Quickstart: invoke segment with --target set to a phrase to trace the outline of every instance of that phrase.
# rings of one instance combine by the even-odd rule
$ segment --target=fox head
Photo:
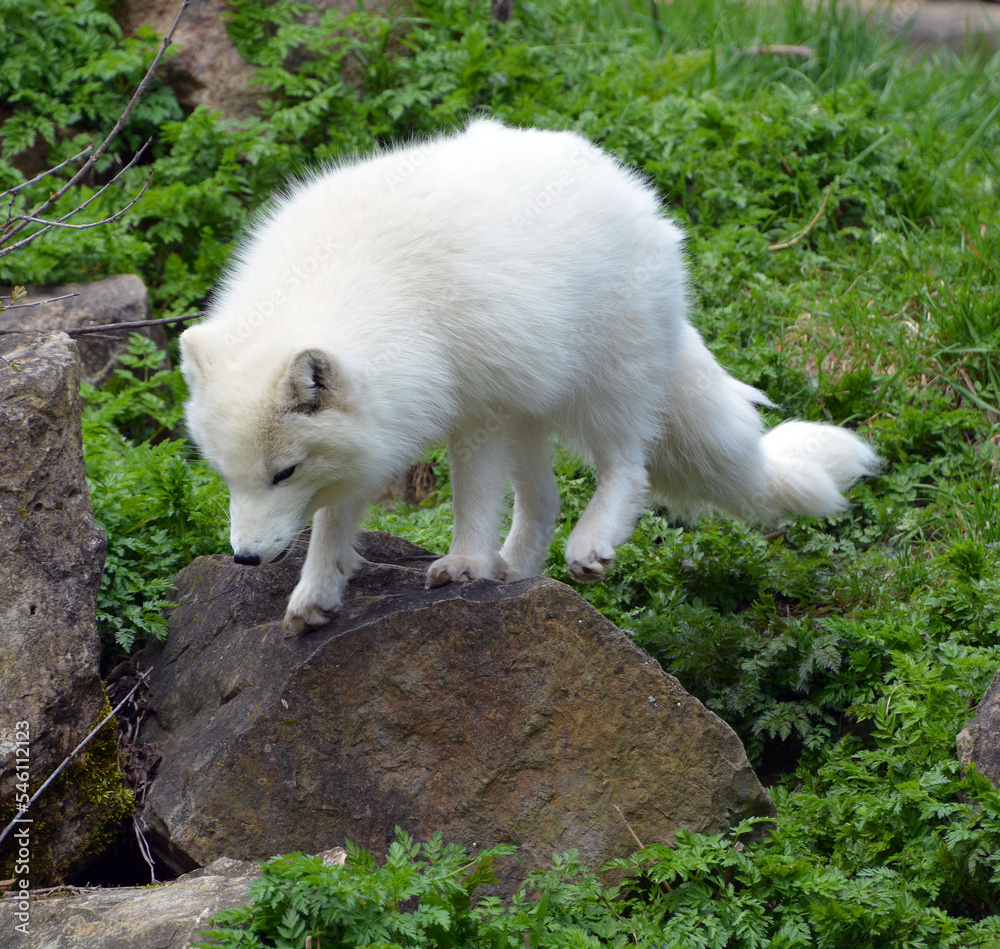
[[[209,323],[188,328],[181,336],[181,369],[191,394],[186,406],[187,429],[204,456],[227,482],[230,494],[231,542],[236,563],[255,565],[271,562],[288,550],[319,508],[341,503],[361,490],[365,471],[365,441],[361,436],[358,400],[349,374],[333,355],[321,348],[307,348],[284,353],[265,347],[233,354],[218,330]]]

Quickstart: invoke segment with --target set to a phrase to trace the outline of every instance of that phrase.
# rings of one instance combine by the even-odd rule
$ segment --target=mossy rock
[[[116,721],[112,719],[42,795],[26,816],[31,818],[28,851],[29,878],[32,889],[54,885],[73,879],[100,856],[117,839],[124,824],[134,813],[134,797],[125,782],[119,766]],[[9,836],[0,855],[0,878],[15,878],[13,870],[19,851]],[[6,801],[0,812],[0,822],[5,826],[14,817],[15,807]],[[107,698],[93,725],[95,726],[112,710]],[[40,775],[29,787],[33,795],[48,776]]]

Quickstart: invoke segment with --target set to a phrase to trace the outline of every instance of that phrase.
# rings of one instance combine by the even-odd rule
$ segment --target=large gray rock
[[[222,111],[230,118],[244,118],[255,113],[255,94],[250,87],[257,70],[242,58],[229,36],[223,16],[226,6],[225,0],[191,0],[174,35],[174,44],[160,69],[160,77],[173,88],[179,102],[188,110],[204,104],[213,112]],[[119,0],[114,9],[115,15],[126,33],[134,33],[140,26],[150,26],[161,36],[166,36],[180,7],[177,0]]]
[[[468,846],[515,843],[521,864],[501,868],[508,889],[526,871],[548,865],[553,853],[575,848],[591,866],[635,850],[626,818],[643,842],[670,841],[680,827],[703,832],[719,831],[746,817],[775,814],[772,802],[755,777],[736,735],[571,589],[551,579],[535,578],[507,584],[487,581],[424,590],[425,566],[435,556],[387,535],[367,534],[358,543],[366,562],[351,581],[345,606],[333,622],[309,634],[285,638],[280,621],[301,564],[296,558],[259,568],[241,568],[222,556],[200,558],[179,574],[167,645],[152,644],[136,662],[150,669],[149,714],[141,738],[162,743],[163,758],[148,794],[144,815],[155,850],[180,870],[226,855],[248,860],[296,850],[315,851],[331,840],[349,839],[382,854],[399,826],[421,839],[440,828],[447,838]]]
[[[205,867],[163,886],[81,890],[47,899],[34,899],[27,902],[28,932],[16,930],[19,900],[9,895],[0,902],[0,949],[187,949],[208,926],[212,917],[223,910],[246,904],[248,884],[261,873],[258,865],[222,858]]]
[[[161,68],[161,76],[173,89],[181,105],[189,111],[202,104],[214,112],[222,112],[227,118],[239,120],[256,114],[259,91],[253,85],[257,69],[244,60],[229,36],[225,18],[228,8],[227,0],[191,0],[174,35],[174,44]],[[142,26],[150,26],[162,37],[170,30],[179,6],[177,0],[120,0],[114,7],[115,16],[128,34]],[[323,9],[339,9],[349,12],[359,9],[356,0],[311,0],[315,10],[305,14],[300,20],[311,26],[316,26]],[[388,0],[366,0],[364,7],[370,13],[384,12],[389,6]],[[295,52],[287,64],[293,67],[303,56]]]
[[[88,326],[135,322],[151,319],[151,311],[147,287],[137,275],[120,274],[88,282],[31,286],[21,304],[42,304],[28,308],[9,309],[0,313],[0,329],[23,330],[27,332],[68,332]],[[82,363],[82,380],[96,386],[105,383],[116,367],[118,358],[126,348],[130,332],[123,330],[100,334],[80,334],[76,339]],[[166,349],[167,340],[162,326],[140,328],[134,331],[151,338],[161,349]]]
[[[989,779],[996,787],[1000,788],[1000,671],[998,671],[979,704],[974,718],[966,724],[957,737],[957,750],[960,763],[965,767],[974,764],[979,772]]]
[[[12,818],[25,773],[32,793],[99,721],[107,703],[98,672],[99,644],[94,610],[105,556],[105,536],[93,517],[83,466],[79,397],[80,365],[76,348],[66,335],[60,333],[36,336],[0,336],[0,697],[0,827]],[[114,723],[44,796],[30,814],[31,886],[40,886],[76,872],[92,859],[104,836],[116,830],[126,804],[115,762]],[[13,837],[0,846],[0,878],[12,877]]]

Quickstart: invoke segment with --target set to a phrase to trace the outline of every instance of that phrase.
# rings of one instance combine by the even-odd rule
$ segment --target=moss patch
[[[45,792],[27,815],[32,818],[30,842],[30,885],[34,888],[61,883],[83,869],[116,839],[123,824],[134,812],[134,796],[125,784],[119,763],[116,720],[112,719]],[[0,878],[12,878],[15,854],[5,852],[0,863]],[[14,817],[14,806],[8,803],[0,809],[0,821],[4,827]],[[106,698],[91,727],[95,726],[111,712],[111,706]],[[49,775],[42,775],[30,788],[33,795]]]

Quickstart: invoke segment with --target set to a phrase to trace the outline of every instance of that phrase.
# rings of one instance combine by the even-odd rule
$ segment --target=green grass
[[[631,863],[632,885],[610,892],[570,860],[526,890],[512,908],[466,904],[454,888],[433,882],[427,918],[397,919],[410,909],[389,894],[378,897],[394,945],[448,945],[434,925],[446,916],[460,922],[469,945],[554,945],[930,947],[1000,945],[1000,796],[955,760],[955,739],[1000,663],[1000,57],[939,54],[921,61],[843,4],[680,2],[650,8],[640,3],[521,2],[510,24],[492,23],[480,2],[422,0],[393,20],[326,12],[319,32],[296,22],[302,4],[236,1],[230,28],[243,53],[259,66],[265,116],[236,128],[201,110],[184,116],[163,88],[138,117],[136,133],[155,131],[152,189],[120,222],[91,232],[53,234],[0,263],[0,282],[81,279],[126,269],[142,273],[161,315],[184,311],[204,299],[250,214],[291,171],[460,124],[481,109],[518,124],[575,128],[655,180],[667,210],[687,228],[697,323],[722,363],[777,403],[769,420],[795,416],[858,427],[887,460],[882,475],[852,490],[850,511],[829,521],[798,520],[770,534],[717,518],[685,526],[651,511],[619,554],[608,583],[579,590],[735,728],[772,788],[780,812],[774,836],[740,851],[730,838],[681,837],[675,851],[655,846]],[[161,612],[172,573],[192,556],[225,548],[223,489],[178,437],[181,384],[175,373],[153,377],[153,356],[137,349],[138,385],[121,375],[108,394],[88,393],[85,435],[94,506],[109,531],[111,555],[100,607],[103,635],[123,648],[164,630]],[[59,161],[107,126],[152,46],[120,43],[102,4],[0,0],[5,26],[0,95],[18,108],[0,129],[0,188],[22,180],[13,162],[35,121]],[[440,551],[448,546],[451,522],[447,459],[435,448],[440,490],[418,510],[372,510],[367,523]],[[562,454],[556,462],[564,510],[546,572],[567,580],[560,547],[594,487],[590,471]],[[335,913],[359,884],[349,867],[337,881],[317,877],[318,901]],[[405,851],[391,872],[424,874],[445,857]],[[812,58],[748,54],[758,43],[807,45]],[[40,122],[56,99],[68,136]],[[30,71],[34,60],[59,56],[59,71]],[[290,933],[326,917],[286,920]],[[113,195],[93,208],[94,218],[115,208]],[[28,21],[45,13],[52,27],[40,31]],[[343,61],[361,82],[341,81]],[[261,945],[284,945],[271,929]]]

